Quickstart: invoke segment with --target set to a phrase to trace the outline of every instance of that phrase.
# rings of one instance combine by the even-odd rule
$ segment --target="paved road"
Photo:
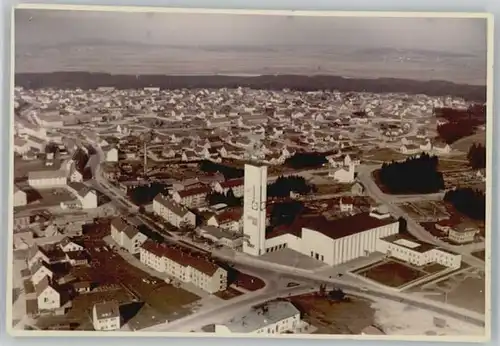
[[[378,202],[386,205],[391,213],[396,217],[403,217],[407,221],[408,231],[416,238],[424,242],[430,243],[451,251],[461,253],[463,262],[475,267],[484,269],[485,262],[473,256],[468,252],[463,250],[467,248],[465,247],[455,246],[441,241],[437,239],[432,235],[409,215],[396,204],[403,201],[396,196],[383,193],[372,178],[372,172],[381,166],[369,166],[362,166],[358,167],[358,174],[357,178],[364,186],[368,195]],[[413,200],[432,200],[436,198],[436,194],[432,194],[428,195],[412,195]]]

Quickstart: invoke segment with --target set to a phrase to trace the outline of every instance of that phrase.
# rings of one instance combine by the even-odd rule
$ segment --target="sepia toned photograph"
[[[56,7],[24,5],[13,10],[12,150],[12,174],[7,327],[16,336],[45,336],[118,335],[268,337],[396,339],[484,341],[490,338],[490,269],[489,256],[491,180],[491,18],[485,14],[247,11],[93,7]]]

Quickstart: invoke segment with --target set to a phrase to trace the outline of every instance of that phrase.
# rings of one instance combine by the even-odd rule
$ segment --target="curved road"
[[[363,184],[368,195],[378,202],[386,205],[391,213],[392,214],[397,217],[403,217],[407,222],[408,231],[416,238],[424,242],[429,243],[454,252],[460,253],[462,256],[462,261],[472,266],[479,268],[484,269],[485,263],[479,259],[471,255],[460,247],[446,243],[437,239],[432,235],[423,227],[400,208],[396,203],[405,202],[404,197],[391,195],[383,193],[372,178],[372,173],[381,166],[369,166],[359,166],[357,179]],[[413,198],[410,200],[435,200],[438,194],[431,194],[427,195],[409,195]]]

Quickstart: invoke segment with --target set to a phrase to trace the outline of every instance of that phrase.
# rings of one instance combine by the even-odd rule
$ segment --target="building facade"
[[[196,218],[195,214],[190,211],[186,208],[172,200],[162,194],[158,194],[153,201],[153,212],[161,217],[166,221],[172,225],[178,228],[182,227],[184,225],[192,227],[196,226]]]

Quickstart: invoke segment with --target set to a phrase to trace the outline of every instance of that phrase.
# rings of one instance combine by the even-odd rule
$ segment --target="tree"
[[[472,219],[477,220],[485,220],[486,212],[486,201],[484,192],[470,188],[458,188],[458,189],[447,191],[443,199],[443,200],[453,205],[456,210],[462,214]]]
[[[407,222],[408,221],[405,218],[401,217],[398,218],[399,226],[399,233],[403,234],[408,233]]]
[[[469,160],[469,165],[474,169],[484,169],[486,166],[486,149],[482,144],[474,143],[469,149],[467,156],[468,162]]]
[[[295,153],[292,157],[285,159],[285,165],[296,169],[307,168],[312,168],[321,166],[329,161],[326,158],[325,154],[320,153],[316,153]]]
[[[419,156],[411,157],[402,162],[398,162],[384,163],[378,174],[379,180],[391,193],[400,194],[410,194],[415,193],[422,194],[438,192],[444,188],[444,181],[442,173],[438,171],[438,160],[437,156],[433,156],[423,153]]]

